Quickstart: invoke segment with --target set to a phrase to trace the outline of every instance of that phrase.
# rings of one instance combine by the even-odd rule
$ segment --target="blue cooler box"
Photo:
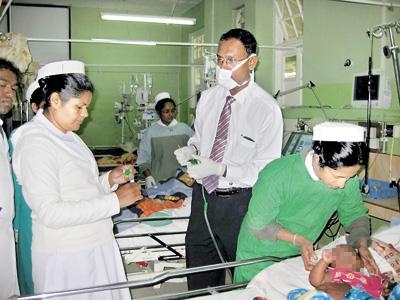
[[[377,199],[394,197],[398,195],[397,187],[390,188],[390,183],[388,182],[372,179],[368,179],[368,184],[370,188],[369,191],[369,195],[361,193],[363,197]],[[382,188],[383,189],[374,189],[373,187],[374,183],[379,183]],[[364,179],[360,181],[360,190],[364,183]]]

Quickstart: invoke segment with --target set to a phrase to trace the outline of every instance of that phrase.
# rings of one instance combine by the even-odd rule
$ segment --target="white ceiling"
[[[136,14],[152,14],[166,16],[180,16],[204,0],[13,0],[13,3],[45,4],[48,5],[65,5],[85,7],[102,8],[124,10],[129,10],[129,13]],[[3,5],[7,3],[10,0],[3,0]]]

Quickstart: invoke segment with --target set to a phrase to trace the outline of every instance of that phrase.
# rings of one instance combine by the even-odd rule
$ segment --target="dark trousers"
[[[251,195],[250,190],[226,197],[220,197],[212,193],[210,196],[204,189],[204,194],[208,204],[207,214],[211,229],[213,233],[221,253],[225,261],[235,261],[236,257],[237,239],[242,221],[247,211]],[[195,267],[221,263],[220,259],[207,227],[204,216],[204,202],[202,194],[202,186],[195,182],[192,197],[191,214],[185,241],[186,247],[186,261],[187,267]],[[225,270],[215,270],[217,271],[204,272],[188,276],[188,286],[189,290],[211,287],[225,284]]]

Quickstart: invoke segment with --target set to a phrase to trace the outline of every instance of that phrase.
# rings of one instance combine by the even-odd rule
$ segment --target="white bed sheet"
[[[234,300],[238,299],[247,300],[252,300],[256,297],[265,297],[269,300],[287,300],[286,296],[290,290],[301,288],[313,289],[308,280],[309,272],[305,270],[301,257],[290,259],[274,264],[257,274],[244,290],[226,292],[210,296],[206,296],[194,298],[195,299],[213,300],[217,299],[222,300]],[[393,244],[394,248],[400,249],[400,225],[389,228],[385,228],[372,236],[382,241]],[[382,272],[393,271],[390,265],[374,251],[370,250],[373,256]],[[323,248],[316,251],[317,255],[320,259],[323,249],[335,247],[336,245],[346,243],[344,235]]]

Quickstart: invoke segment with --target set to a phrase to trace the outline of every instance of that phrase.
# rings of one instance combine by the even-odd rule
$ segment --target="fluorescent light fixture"
[[[135,40],[131,40],[115,39],[109,39],[95,38],[91,38],[91,41],[102,43],[124,44],[141,45],[155,45],[158,44],[154,41]]]
[[[171,24],[188,25],[195,25],[196,23],[196,19],[194,18],[184,18],[168,17],[158,16],[138,15],[124,14],[104,13],[100,13],[101,19],[105,20],[124,21],[133,21],[142,22],[161,23]]]

